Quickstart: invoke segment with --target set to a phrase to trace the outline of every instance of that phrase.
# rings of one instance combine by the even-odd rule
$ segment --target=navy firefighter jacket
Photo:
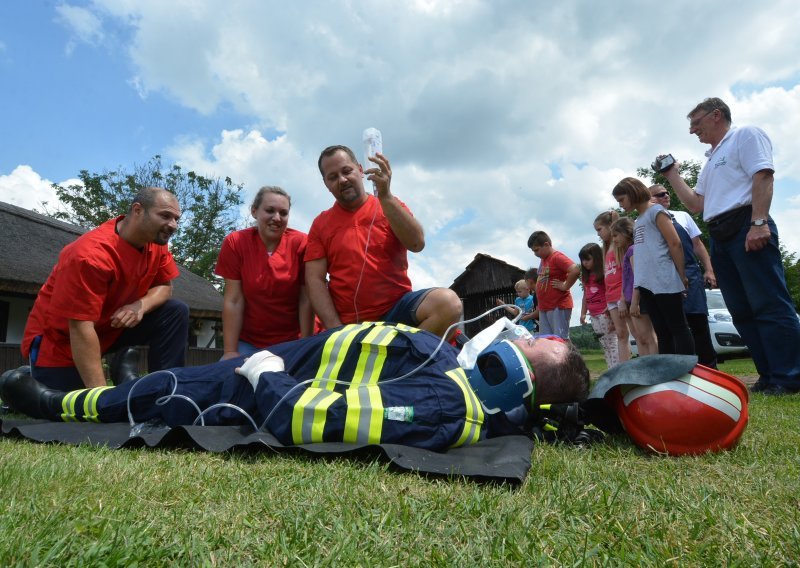
[[[321,442],[394,443],[434,450],[440,450],[475,443],[486,435],[484,412],[456,359],[457,351],[445,342],[432,360],[406,378],[401,378],[424,363],[437,347],[440,337],[406,325],[377,323],[348,324],[314,336],[272,346],[268,350],[284,359],[285,372],[262,372],[255,392],[247,379],[233,371],[243,364],[243,357],[202,366],[159,371],[136,381],[112,388],[104,387],[71,392],[64,399],[63,420],[128,421],[128,403],[136,423],[158,418],[172,426],[193,423],[199,412],[216,403],[233,403],[251,416],[259,427],[268,416],[267,429],[285,445]],[[245,416],[233,408],[214,408],[203,416],[206,425],[247,423]],[[164,404],[156,405],[156,401],[176,394]]]

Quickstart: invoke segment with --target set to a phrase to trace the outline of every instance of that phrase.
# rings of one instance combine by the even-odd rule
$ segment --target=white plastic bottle
[[[371,127],[364,130],[362,136],[364,159],[363,165],[364,170],[378,166],[373,162],[371,162],[368,158],[373,156],[377,153],[382,153],[382,136],[379,130]]]

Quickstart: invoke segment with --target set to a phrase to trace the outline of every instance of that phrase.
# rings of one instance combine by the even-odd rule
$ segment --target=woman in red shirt
[[[305,253],[307,234],[287,227],[291,200],[290,196],[280,187],[264,186],[257,192],[251,207],[251,214],[256,220],[256,226],[229,234],[225,239],[219,254],[215,272],[225,279],[223,307],[223,333],[224,349],[223,360],[242,355],[249,355],[274,344],[313,334],[313,313],[305,290],[303,257]]]

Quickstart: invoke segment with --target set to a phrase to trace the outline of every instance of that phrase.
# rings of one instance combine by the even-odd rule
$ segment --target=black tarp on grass
[[[364,444],[324,443],[295,446],[284,446],[268,433],[254,433],[250,428],[235,426],[184,426],[175,428],[146,426],[132,436],[129,424],[64,423],[35,420],[23,420],[5,419],[0,422],[0,434],[9,437],[19,437],[43,443],[85,444],[103,446],[114,449],[147,447],[192,449],[214,452],[225,452],[234,450],[292,452],[310,455],[330,456],[378,457],[387,461],[400,470],[443,476],[465,477],[479,481],[489,481],[519,484],[524,480],[531,466],[531,455],[534,442],[525,436],[505,436],[486,440],[474,445],[437,452],[394,444]]]

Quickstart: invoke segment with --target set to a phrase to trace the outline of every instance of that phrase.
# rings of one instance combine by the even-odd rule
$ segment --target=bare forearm
[[[579,265],[575,264],[568,270],[565,282],[565,291],[570,289],[575,283],[580,275],[580,269]]]
[[[305,267],[305,284],[307,293],[313,310],[320,319],[325,327],[329,329],[335,327],[342,325],[339,315],[335,307],[327,285],[327,258],[323,258],[307,261]]]
[[[381,206],[393,232],[404,246],[409,250],[413,252],[420,252],[425,247],[424,231],[421,225],[407,210],[403,208],[398,200],[392,195],[380,198]]]
[[[74,364],[87,388],[105,386],[106,382],[101,359],[102,355],[99,338],[94,327],[94,322],[87,321],[69,320],[70,343]]]
[[[321,320],[324,326],[328,329],[342,325],[339,315],[335,307],[325,282],[307,281],[306,285],[308,290],[308,294],[313,310]]]
[[[688,185],[678,172],[677,165],[666,172],[665,176],[673,188],[677,196],[690,212],[694,213],[698,213],[702,211],[704,207],[704,197],[696,193],[694,189],[688,186]]]
[[[716,279],[709,253],[699,236],[698,236],[693,239],[693,249],[697,258],[703,267],[704,271],[704,279],[706,283],[712,287],[716,287]]]
[[[238,343],[243,323],[244,302],[234,302],[224,301],[222,318],[223,322],[223,339],[224,351],[227,353],[234,353],[238,352]]]
[[[143,305],[144,313],[148,313],[161,306],[172,297],[172,288],[171,284],[165,284],[152,287],[148,291],[141,299]]]
[[[301,337],[310,337],[314,332],[314,312],[305,286],[302,286],[300,295],[298,309],[300,331]]]
[[[686,281],[685,270],[685,260],[682,246],[679,240],[677,243],[673,242],[668,242],[669,252],[678,273],[682,281]]]
[[[753,175],[752,200],[752,219],[765,219],[768,217],[773,195],[773,175],[771,171],[767,170],[763,170]]]

